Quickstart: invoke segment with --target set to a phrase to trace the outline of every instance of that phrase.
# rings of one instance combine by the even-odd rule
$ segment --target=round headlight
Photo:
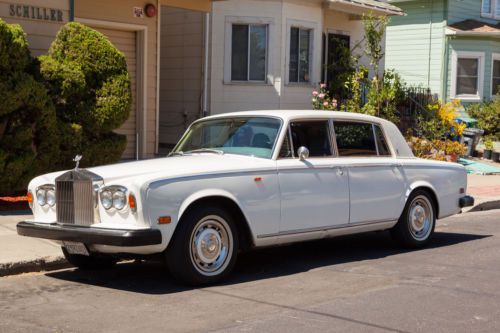
[[[55,205],[56,201],[55,191],[53,190],[47,190],[46,193],[46,202],[49,206],[53,207]]]
[[[100,195],[102,204],[105,209],[109,209],[112,207],[113,203],[113,196],[111,192],[109,191],[102,191]]]
[[[38,189],[36,195],[37,199],[37,203],[41,206],[44,206],[46,203],[46,190],[42,189]]]
[[[126,196],[124,192],[117,190],[119,191],[114,192],[113,195],[113,207],[119,210],[123,209],[125,207],[127,200],[126,201]]]

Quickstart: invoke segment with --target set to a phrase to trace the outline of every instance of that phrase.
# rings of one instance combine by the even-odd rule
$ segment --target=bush
[[[47,82],[55,104],[63,135],[63,154],[62,158],[67,166],[72,164],[72,157],[77,154],[83,154],[82,165],[89,166],[117,161],[125,149],[126,143],[126,137],[110,132],[123,124],[128,117],[132,98],[129,75],[124,55],[116,49],[106,37],[100,33],[79,23],[72,22],[67,24],[59,31],[46,56],[41,56],[41,74]],[[98,150],[105,147],[104,151]]]
[[[471,104],[467,109],[468,114],[473,118],[477,119],[478,123],[478,127],[484,130],[484,136],[492,139],[493,140],[500,140],[500,95],[496,100],[481,103]]]
[[[24,191],[30,179],[37,175],[49,171],[59,154],[59,139],[54,106],[43,83],[36,79],[37,65],[31,56],[25,35],[19,25],[7,24],[0,19],[0,195],[9,194]]]

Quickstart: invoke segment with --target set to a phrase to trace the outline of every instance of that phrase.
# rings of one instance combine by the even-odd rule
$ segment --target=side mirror
[[[302,161],[306,160],[309,156],[309,152],[308,148],[302,146],[298,148],[297,153],[300,161]]]

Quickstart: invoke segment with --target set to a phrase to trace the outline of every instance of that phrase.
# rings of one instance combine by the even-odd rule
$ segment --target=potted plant
[[[491,159],[492,152],[493,146],[493,142],[491,138],[487,138],[484,143],[485,147],[485,149],[483,153],[483,158],[487,159]]]
[[[444,145],[444,150],[447,157],[447,160],[451,162],[457,162],[459,157],[466,153],[466,149],[467,149],[465,145],[457,141],[446,141]]]
[[[496,162],[500,162],[500,152],[498,152],[492,151],[491,157],[492,161]]]

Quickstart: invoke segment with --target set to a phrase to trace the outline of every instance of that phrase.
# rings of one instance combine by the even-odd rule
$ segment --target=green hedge
[[[24,190],[30,179],[39,174],[49,171],[59,154],[59,137],[56,122],[56,112],[51,100],[43,83],[36,79],[37,64],[31,56],[25,35],[20,26],[7,24],[0,19],[0,195],[16,193]]]

